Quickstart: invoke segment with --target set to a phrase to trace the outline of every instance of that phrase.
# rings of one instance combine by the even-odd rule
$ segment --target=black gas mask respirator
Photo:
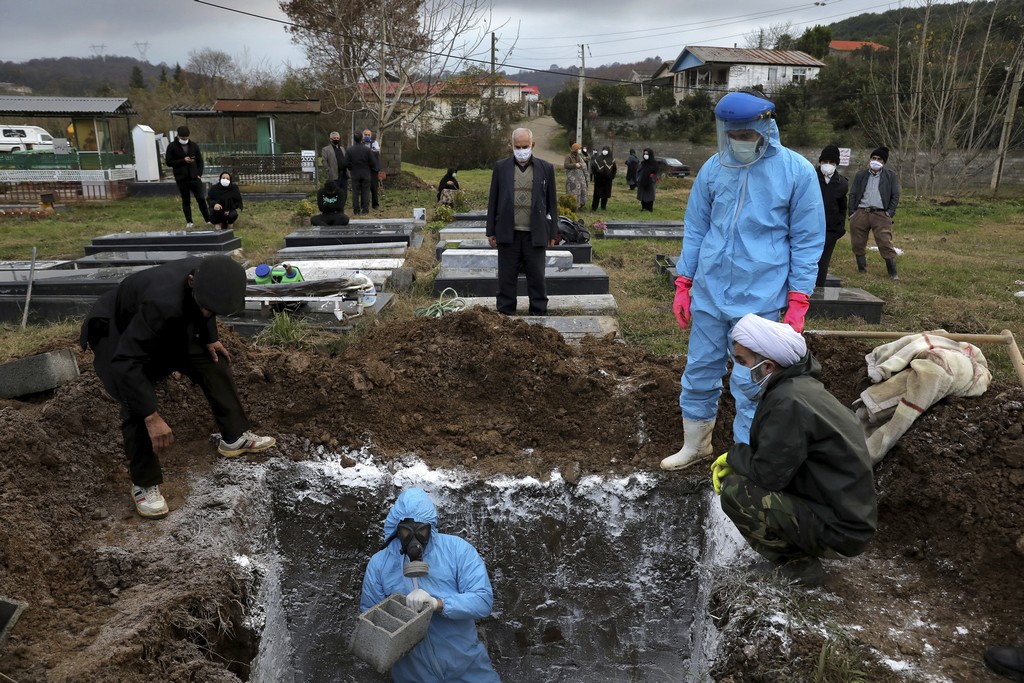
[[[410,518],[405,518],[398,525],[395,531],[383,545],[388,545],[392,539],[398,538],[401,545],[401,553],[407,555],[410,561],[420,561],[430,538],[431,527],[429,523],[422,523]]]

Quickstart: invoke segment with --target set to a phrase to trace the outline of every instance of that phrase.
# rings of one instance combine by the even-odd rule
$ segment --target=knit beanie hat
[[[872,151],[871,156],[877,156],[882,159],[883,163],[887,163],[889,156],[889,151],[887,147],[881,146]]]
[[[835,145],[829,145],[824,147],[819,157],[819,162],[824,161],[830,161],[838,164],[840,157],[839,148]]]

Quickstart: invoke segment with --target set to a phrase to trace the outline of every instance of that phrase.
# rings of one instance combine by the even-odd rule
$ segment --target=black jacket
[[[211,186],[207,193],[207,202],[211,208],[216,204],[221,204],[225,212],[237,211],[243,209],[243,203],[240,191],[237,185],[232,182],[228,187],[224,187],[218,182]]]
[[[659,169],[656,160],[652,157],[651,159],[640,162],[637,169],[635,182],[637,186],[637,199],[642,202],[653,202],[656,198],[656,184],[659,177]]]
[[[488,201],[485,234],[496,238],[498,244],[512,244],[515,224],[514,200],[515,173],[519,172],[514,157],[508,157],[497,162],[493,169]],[[531,210],[531,244],[535,247],[545,246],[557,237],[557,225],[558,211],[554,169],[553,165],[534,156],[531,160],[533,167],[533,186]]]
[[[379,169],[376,157],[370,148],[360,141],[349,147],[346,151],[349,171],[352,178],[368,179],[376,175]]]
[[[847,214],[847,204],[848,182],[846,178],[835,171],[827,184],[820,169],[816,169],[825,212],[826,235],[833,236],[837,239],[846,233],[845,222]]]
[[[826,390],[819,380],[821,367],[809,352],[799,362],[774,374],[768,381],[763,395],[757,405],[750,431],[750,444],[734,443],[727,460],[734,471],[767,490],[782,492],[803,500],[825,526],[825,543],[847,557],[859,554],[873,536],[877,521],[877,507],[872,468],[862,428],[853,412]]]
[[[591,163],[591,173],[594,178],[600,180],[612,181],[615,177],[617,173],[617,164],[610,155],[606,157],[599,154],[595,155]]]
[[[217,341],[216,316],[204,317],[187,282],[187,276],[195,271],[202,257],[189,257],[134,273],[125,278],[116,289],[110,290],[98,300],[83,323],[80,339],[83,350],[89,345],[95,347],[96,340],[103,336],[116,337],[109,366],[100,376],[110,376],[116,385],[116,393],[124,402],[133,416],[144,417],[156,412],[158,405],[153,385],[187,360],[192,339],[203,345]]]
[[[437,190],[437,201],[440,201],[442,191],[449,189],[458,191],[460,188],[457,178],[453,176],[451,172],[446,172],[446,173],[439,182]]]
[[[900,184],[895,172],[884,166],[880,171],[879,186],[879,191],[885,211],[890,218],[894,217],[900,200]],[[852,215],[858,209],[866,187],[870,171],[866,169],[857,172],[849,196],[848,215]]]
[[[317,204],[321,214],[340,213],[344,211],[344,203],[340,193],[328,194],[325,189],[321,188],[317,194]]]
[[[173,171],[175,181],[184,182],[200,178],[203,174],[204,164],[203,157],[198,144],[190,139],[187,148],[175,140],[168,145],[165,155],[165,162]],[[193,161],[189,163],[184,160],[187,155],[193,157]]]

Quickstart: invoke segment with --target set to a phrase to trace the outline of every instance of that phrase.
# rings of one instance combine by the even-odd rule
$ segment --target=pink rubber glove
[[[681,275],[676,278],[675,284],[676,286],[676,293],[674,298],[672,310],[676,318],[681,329],[686,329],[691,319],[690,309],[691,303],[691,298],[690,294],[693,283],[692,279]]]
[[[783,322],[791,326],[797,332],[801,334],[804,328],[805,318],[809,305],[809,299],[808,295],[801,292],[791,291],[788,295],[787,301],[788,307]]]

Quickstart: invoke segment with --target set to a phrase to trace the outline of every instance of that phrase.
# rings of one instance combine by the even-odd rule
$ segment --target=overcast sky
[[[882,12],[900,5],[872,0],[834,0],[797,2],[793,0],[734,0],[728,3],[705,0],[566,0],[495,0],[492,6],[492,24],[498,34],[499,58],[506,61],[505,71],[514,72],[523,67],[546,69],[555,63],[564,67],[578,63],[578,43],[588,44],[587,66],[637,61],[650,56],[672,61],[685,45],[745,46],[745,36],[761,27],[791,22],[794,34],[818,23],[825,24],[865,12]],[[0,7],[9,25],[0,44],[0,59],[17,62],[44,57],[86,57],[102,53],[146,58],[150,63],[185,64],[191,50],[215,47],[241,60],[247,51],[249,61],[276,67],[286,64],[301,66],[305,60],[302,51],[293,45],[282,24],[246,16],[189,0],[0,0]],[[274,0],[209,0],[216,4],[280,20],[287,20]],[[489,61],[489,37],[478,56]],[[373,3],[364,5],[372,12]]]

